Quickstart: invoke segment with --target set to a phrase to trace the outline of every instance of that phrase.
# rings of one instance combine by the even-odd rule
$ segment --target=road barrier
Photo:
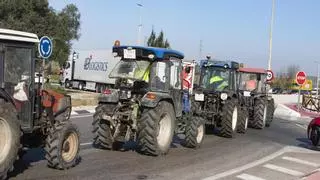
[[[302,98],[302,107],[308,110],[313,111],[320,112],[320,99],[317,97],[315,97],[311,95],[303,95]]]

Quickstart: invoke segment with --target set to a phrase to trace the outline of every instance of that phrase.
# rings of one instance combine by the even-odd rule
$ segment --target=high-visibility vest
[[[212,78],[211,76],[209,83],[210,81],[210,84],[216,83],[222,81],[224,81],[216,87],[216,90],[223,90],[227,85],[228,87],[228,84],[222,77],[218,76],[213,76]]]
[[[150,68],[149,67],[144,71],[143,71],[139,69],[137,69],[134,73],[134,77],[139,78],[142,76],[142,80],[146,81],[147,83],[149,80]]]

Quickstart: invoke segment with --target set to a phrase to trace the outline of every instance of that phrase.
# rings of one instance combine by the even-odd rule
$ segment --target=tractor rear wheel
[[[260,98],[255,101],[254,110],[254,118],[252,122],[252,127],[258,129],[263,129],[266,125],[267,115],[268,109],[267,111],[267,106],[268,108],[267,101],[263,99],[261,99]]]
[[[185,135],[185,146],[189,147],[190,148],[199,148],[204,138],[205,132],[205,120],[202,118],[198,116],[191,116],[191,117],[187,123]]]
[[[78,164],[80,159],[79,154],[80,145],[79,136],[79,131],[76,126],[69,122],[63,123],[58,123],[49,131],[49,135],[47,136],[45,148],[46,153],[46,157],[49,167],[57,169],[68,169]]]
[[[270,99],[272,100],[268,101],[267,114],[266,127],[269,127],[271,124],[272,123],[275,109],[274,104],[274,99]]]
[[[0,180],[5,179],[9,170],[12,170],[13,164],[18,157],[18,152],[20,148],[20,134],[21,134],[19,122],[18,120],[16,111],[14,107],[11,103],[1,103],[0,106]]]
[[[173,107],[171,103],[165,101],[161,101],[155,108],[148,109],[144,109],[139,123],[138,124],[138,134],[137,138],[138,144],[138,151],[143,154],[154,156],[163,155],[168,153],[172,141],[175,128],[175,123],[176,119]]]
[[[102,104],[98,106],[97,105],[95,114],[93,116],[93,124],[92,122],[93,128],[92,133],[94,134],[93,145],[94,147],[104,149],[112,149],[114,141],[113,138],[112,134],[112,130],[107,122],[107,121],[102,119],[102,115],[114,108],[114,106],[106,104]]]
[[[242,133],[242,134],[246,133],[248,126],[249,114],[247,110],[248,109],[243,109],[239,115],[239,123],[240,123],[237,130],[238,133]]]
[[[310,139],[313,145],[317,147],[318,146],[320,145],[320,127],[318,126],[313,126],[311,129],[310,135]]]
[[[238,107],[237,102],[235,99],[231,99],[226,101],[224,106],[223,107],[223,114],[221,118],[221,128],[220,132],[223,137],[225,137],[232,138],[237,130],[238,118],[238,112],[239,108]]]

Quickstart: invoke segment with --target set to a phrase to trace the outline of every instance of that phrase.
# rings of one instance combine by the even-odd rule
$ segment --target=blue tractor
[[[120,46],[118,40],[113,48],[113,56],[121,58],[120,62],[116,65],[109,75],[110,78],[115,78],[116,82],[115,89],[107,89],[99,97],[99,103],[93,118],[94,145],[99,148],[116,150],[123,147],[123,143],[133,140],[137,144],[136,148],[138,152],[148,155],[157,156],[167,153],[173,140],[174,135],[180,133],[185,134],[184,146],[195,148],[199,147],[203,140],[204,134],[204,120],[199,117],[193,118],[190,112],[187,112],[184,107],[183,98],[186,95],[182,88],[182,60],[185,56],[177,51],[161,48],[156,48],[136,46]]]

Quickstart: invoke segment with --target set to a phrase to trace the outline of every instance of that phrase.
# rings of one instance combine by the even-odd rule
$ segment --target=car
[[[309,123],[307,131],[308,133],[308,139],[312,142],[313,146],[318,147],[320,146],[320,117],[315,117],[317,118],[311,119],[313,120]]]

